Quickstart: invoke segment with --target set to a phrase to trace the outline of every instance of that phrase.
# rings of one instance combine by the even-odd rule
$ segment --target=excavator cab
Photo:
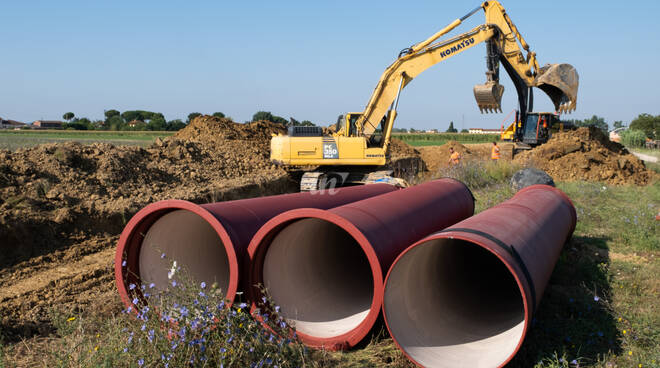
[[[529,112],[526,117],[526,121],[519,124],[520,128],[516,133],[517,137],[516,141],[520,142],[531,147],[547,142],[551,135],[552,129],[557,127],[559,124],[559,118],[557,114],[548,112]]]

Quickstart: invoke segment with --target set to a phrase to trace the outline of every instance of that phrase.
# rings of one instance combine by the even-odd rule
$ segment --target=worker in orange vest
[[[496,144],[498,143],[494,141],[493,144],[491,151],[491,159],[494,161],[496,161],[500,159],[500,147]]]
[[[461,156],[460,156],[459,152],[455,151],[451,146],[449,149],[450,154],[449,165],[451,166],[455,166],[459,164]]]

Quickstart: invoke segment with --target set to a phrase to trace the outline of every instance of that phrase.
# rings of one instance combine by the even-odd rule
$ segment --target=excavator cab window
[[[345,121],[344,116],[343,114],[338,116],[336,125],[335,126],[336,131],[338,132],[342,130],[345,126]]]
[[[385,124],[388,115],[384,115],[379,124],[376,126],[374,131],[370,137],[367,143],[368,148],[369,147],[382,147],[383,143],[383,127]]]
[[[353,114],[349,115],[349,129],[348,136],[349,136],[353,137],[357,135],[357,131],[356,124],[357,120],[360,115],[358,114]]]

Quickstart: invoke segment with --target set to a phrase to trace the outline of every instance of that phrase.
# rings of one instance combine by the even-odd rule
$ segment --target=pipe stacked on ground
[[[166,200],[149,205],[137,213],[128,223],[120,236],[115,259],[115,274],[118,290],[125,305],[130,306],[129,287],[131,283],[155,284],[157,290],[164,290],[168,282],[168,274],[172,261],[176,261],[178,267],[183,267],[192,278],[212,284],[217,283],[229,302],[233,301],[238,289],[243,287],[243,274],[248,259],[246,251],[251,238],[264,223],[278,214],[295,208],[308,207],[327,209],[397,190],[394,186],[383,184],[374,184],[323,191],[298,193],[199,205],[181,200]]]
[[[401,350],[415,363],[422,366],[445,367],[491,367],[502,366],[511,360],[521,346],[535,309],[540,300],[564,244],[573,233],[576,223],[576,212],[569,198],[558,189],[543,185],[535,185],[523,189],[508,201],[418,241],[399,256],[389,270],[385,283],[383,313],[389,333]]]
[[[281,307],[280,314],[296,327],[297,334],[303,342],[311,346],[329,349],[342,349],[354,346],[368,334],[378,317],[382,303],[384,274],[400,253],[411,244],[430,234],[471,216],[474,211],[474,199],[468,188],[461,182],[451,179],[440,179],[327,210],[311,209],[297,209],[280,214],[265,224],[254,237],[248,249],[251,260],[250,285],[264,285],[275,304]],[[254,287],[250,289],[251,301],[259,300],[260,290]]]

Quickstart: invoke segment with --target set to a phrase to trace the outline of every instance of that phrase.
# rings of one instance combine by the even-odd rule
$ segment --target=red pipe
[[[342,188],[334,190],[288,194],[199,205],[181,200],[166,200],[151,204],[138,212],[128,223],[120,236],[115,259],[115,274],[118,290],[125,305],[129,306],[131,302],[127,285],[154,282],[158,290],[164,288],[168,282],[167,274],[173,260],[177,260],[177,266],[184,266],[191,276],[211,284],[215,281],[225,293],[227,301],[233,301],[238,289],[243,287],[241,275],[248,259],[246,250],[251,238],[264,223],[278,214],[291,209],[305,207],[330,208],[397,190],[386,183]],[[145,241],[149,243],[150,247],[143,247]],[[161,258],[161,252],[166,256]]]
[[[248,247],[250,258],[250,285],[263,285],[276,305],[281,307],[280,314],[296,327],[297,334],[306,345],[335,350],[353,347],[368,334],[378,317],[382,301],[384,276],[391,263],[409,244],[472,215],[474,211],[474,199],[468,188],[461,182],[451,179],[441,179],[328,210],[310,209],[298,209],[283,213],[266,223],[257,233]],[[262,293],[254,286],[250,291],[253,301],[259,301]]]
[[[572,236],[577,220],[574,206],[566,195],[554,187],[543,185],[533,185],[523,189],[509,200],[415,243],[400,255],[389,270],[385,283],[383,313],[388,330],[398,347],[415,363],[421,366],[448,367],[490,367],[503,366],[513,358],[522,344],[534,311],[540,300],[564,244]]]

